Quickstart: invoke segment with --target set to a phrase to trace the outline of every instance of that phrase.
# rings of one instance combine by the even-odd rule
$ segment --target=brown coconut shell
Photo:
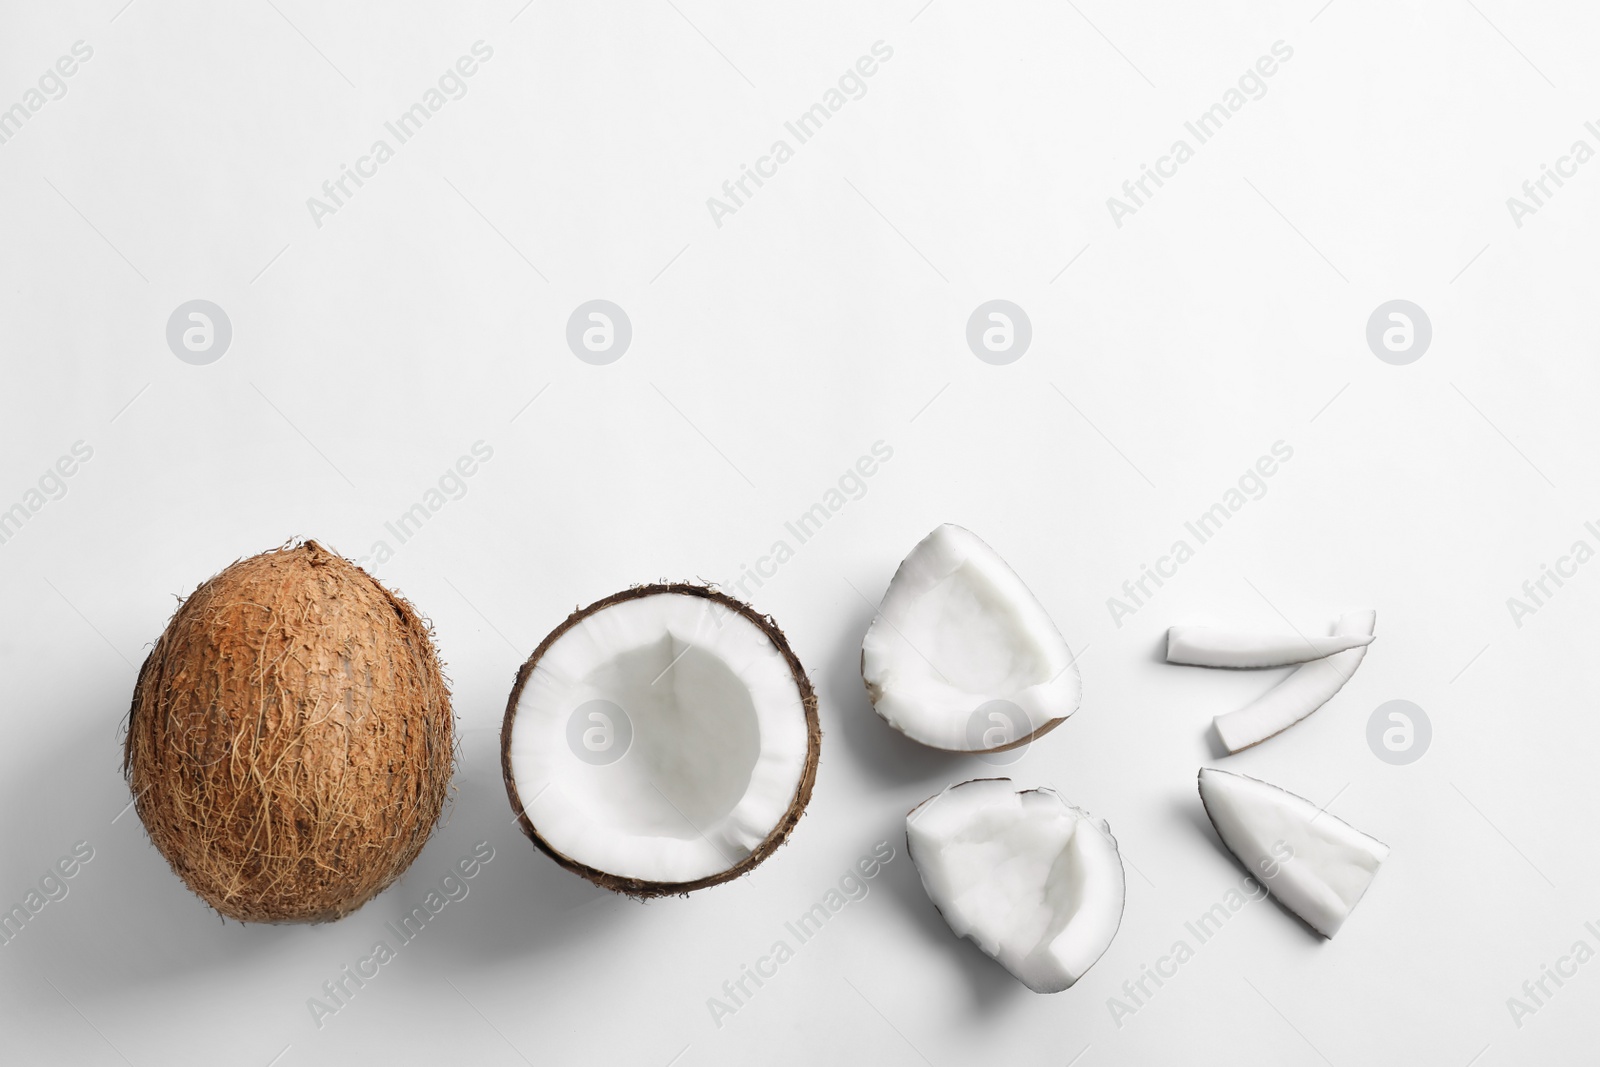
[[[783,633],[771,617],[757,613],[752,607],[707,585],[692,583],[661,583],[630,588],[578,609],[546,636],[519,670],[509,698],[501,733],[502,772],[509,800],[519,825],[535,846],[564,868],[603,888],[639,899],[683,894],[730,881],[754,869],[784,843],[798,822],[811,798],[820,757],[821,732],[816,694],[802,666]],[[512,773],[510,747],[512,728],[522,691],[544,654],[563,634],[588,617],[619,603],[661,594],[678,594],[711,600],[755,625],[782,655],[794,681],[806,719],[808,742],[806,762],[794,795],[782,819],[749,856],[722,872],[688,882],[656,882],[624,877],[593,868],[567,856],[542,837],[526,813]]]
[[[358,908],[396,880],[417,856],[441,814],[452,770],[454,726],[448,689],[427,623],[415,610],[356,565],[309,540],[238,561],[201,585],[178,609],[140,670],[127,726],[123,766],[148,836],[186,885],[225,917],[252,922],[316,922],[338,919]]]

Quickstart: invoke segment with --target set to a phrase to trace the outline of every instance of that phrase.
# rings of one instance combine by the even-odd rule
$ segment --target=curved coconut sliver
[[[1214,723],[1218,736],[1231,754],[1241,751],[1281,732],[1312,713],[1333,697],[1353,674],[1364,658],[1367,648],[1363,645],[1305,664],[1264,695],[1242,709],[1215,717]],[[1344,613],[1335,629],[1336,637],[1373,636],[1375,629],[1375,611],[1366,610]]]
[[[1374,639],[1372,634],[1312,636],[1252,633],[1199,626],[1174,626],[1169,629],[1166,658],[1169,663],[1217,668],[1254,669],[1294,665],[1312,661],[1369,644]]]

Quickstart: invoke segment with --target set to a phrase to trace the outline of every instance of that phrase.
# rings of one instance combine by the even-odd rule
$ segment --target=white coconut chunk
[[[953,751],[996,751],[1022,744],[1059,723],[1077,709],[1081,694],[1080,677],[1071,651],[1039,601],[993,549],[965,528],[947,524],[934,529],[902,562],[862,643],[862,673],[874,710],[893,727],[928,746]]]
[[[1174,664],[1241,669],[1277,667],[1304,663],[1370,644],[1374,637],[1370,634],[1311,636],[1254,633],[1197,626],[1173,626],[1168,631],[1167,661]]]
[[[1107,824],[1069,805],[1051,788],[1016,789],[1008,778],[974,780],[950,787],[916,807],[907,818],[907,848],[929,896],[953,932],[972,941],[1036,993],[1060,992],[1075,983],[1105,952],[1118,930],[1124,905],[1125,877],[1118,849]]]
[[[713,878],[743,864],[809,793],[808,762],[814,760],[806,700],[783,653],[757,623],[707,596],[658,592],[588,609],[532,659],[508,715],[505,762],[513,797],[542,845],[586,876],[616,889],[615,881],[675,885]]]
[[[1219,737],[1230,753],[1252,746],[1280,732],[1309,715],[1333,697],[1353,674],[1364,658],[1367,648],[1362,645],[1305,664],[1264,695],[1242,709],[1215,717],[1214,724]],[[1334,632],[1335,637],[1372,637],[1375,630],[1375,611],[1365,610],[1342,614]]]
[[[1389,851],[1388,846],[1314,805],[1311,801],[1251,777],[1209,768],[1199,772],[1199,790],[1206,812],[1224,845],[1279,901],[1325,937],[1332,938],[1365,893]]]

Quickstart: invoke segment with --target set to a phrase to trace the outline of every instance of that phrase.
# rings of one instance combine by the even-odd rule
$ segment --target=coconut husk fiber
[[[178,609],[140,670],[127,726],[123,766],[148,836],[186,885],[225,917],[252,922],[320,922],[348,915],[395,881],[419,853],[441,813],[453,765],[453,722],[449,694],[428,625],[407,601],[391,593],[359,567],[309,540],[238,561],[201,585]]]

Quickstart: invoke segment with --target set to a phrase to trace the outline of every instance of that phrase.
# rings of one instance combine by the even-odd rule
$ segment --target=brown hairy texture
[[[309,540],[238,561],[204,583],[180,606],[140,670],[127,727],[123,766],[149,837],[187,886],[225,917],[252,922],[317,922],[342,918],[396,881],[415,858],[441,815],[453,764],[453,722],[449,694],[428,625],[413,608],[354,564]]]
[[[502,772],[510,803],[522,830],[537,847],[566,870],[580,875],[600,887],[638,899],[682,894],[726,882],[754,869],[784,843],[800,819],[811,797],[819,762],[821,735],[817,698],[806,673],[773,618],[758,613],[748,605],[704,584],[669,583],[639,586],[612,595],[576,611],[547,636],[520,669],[510,695],[502,729]],[[619,876],[590,867],[560,852],[541,836],[524,810],[512,772],[510,749],[513,724],[522,691],[542,657],[558,638],[586,618],[619,603],[660,594],[677,594],[707,599],[755,624],[783,657],[795,683],[807,724],[808,744],[805,765],[792,800],[782,819],[748,857],[722,872],[693,881],[672,883],[653,882]]]

